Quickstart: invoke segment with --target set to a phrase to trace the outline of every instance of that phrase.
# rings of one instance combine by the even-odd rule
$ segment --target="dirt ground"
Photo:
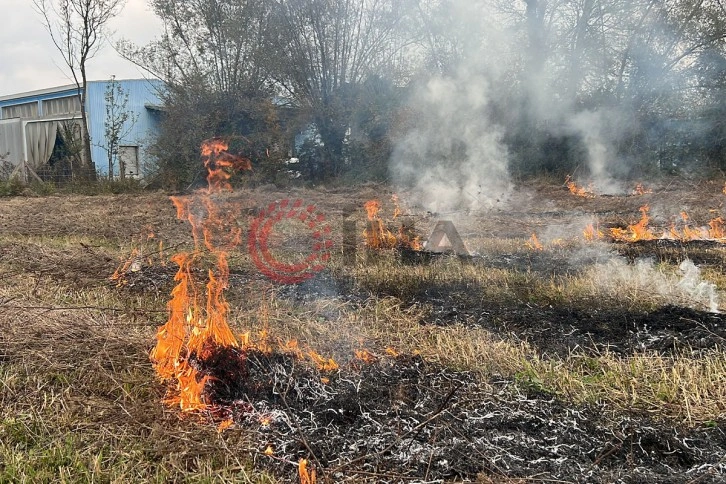
[[[641,205],[650,205],[651,227],[668,227],[684,210],[699,227],[724,212],[723,183],[665,180],[653,185],[653,194],[582,198],[571,195],[562,184],[541,182],[520,186],[496,208],[439,214],[406,203],[406,192],[399,193],[405,214],[424,239],[438,220],[453,220],[469,251],[469,257],[429,255],[407,260],[395,251],[385,254],[396,270],[372,272],[361,235],[366,223],[363,202],[376,198],[383,202],[382,216],[394,226],[390,188],[372,185],[356,188],[239,190],[224,199],[235,203],[241,228],[273,201],[302,199],[324,215],[334,234],[333,263],[310,280],[294,285],[273,284],[251,264],[244,244],[231,256],[228,298],[235,311],[256,304],[249,295],[265,286],[291,315],[336,327],[340,311],[364,313],[373,301],[393,299],[400,311],[420,314],[419,324],[434,332],[457,328],[487,331],[505,344],[526,345],[541,358],[566,358],[574,353],[595,357],[606,353],[625,358],[644,353],[666,357],[722,354],[726,337],[726,315],[708,309],[709,296],[721,311],[726,244],[709,241],[649,241],[635,244],[583,241],[582,231],[590,222],[604,228],[625,227],[638,221]],[[259,454],[251,458],[255,469],[265,469],[282,481],[295,480],[290,462],[310,458],[323,481],[420,482],[468,481],[555,482],[722,482],[726,477],[726,413],[698,423],[671,419],[652,412],[614,410],[604,402],[575,401],[519,374],[482,377],[471,369],[448,367],[417,354],[386,355],[383,345],[373,348],[376,360],[367,364],[348,357],[337,372],[321,372],[282,353],[220,351],[196,364],[215,381],[209,390],[213,422],[229,419],[275,450],[278,460]],[[143,358],[153,342],[153,330],[165,320],[165,302],[174,285],[175,266],[167,260],[172,253],[192,247],[189,225],[179,220],[167,194],[157,192],[109,196],[56,196],[0,199],[0,274],[5,285],[24,284],[27,278],[57,287],[61,293],[111,290],[111,308],[144,325],[149,345],[125,349]],[[33,296],[44,292],[30,287],[28,300],[9,296],[0,300],[0,314],[59,305]],[[339,262],[344,221],[354,221],[358,242],[356,263],[351,267]],[[0,366],[22,360],[22,346],[31,346],[35,336],[6,328],[6,338],[15,338],[0,359]],[[610,279],[616,287],[600,298],[589,289],[562,290],[592,275],[605,288]],[[703,277],[694,287],[683,285],[678,264],[692,260]],[[122,284],[108,279],[134,248],[141,248],[137,267],[123,271]],[[307,249],[308,238],[295,233],[283,238],[291,251]],[[622,300],[623,273],[636,280],[633,291],[643,291],[642,301],[630,293]],[[392,274],[411,270],[421,283],[401,283]],[[526,246],[534,232],[545,247],[540,252]],[[486,274],[501,274],[506,284],[493,288]],[[676,288],[641,289],[650,280]],[[465,276],[436,276],[437,267]],[[67,343],[83,345],[83,333]],[[189,427],[215,424],[184,421]]]

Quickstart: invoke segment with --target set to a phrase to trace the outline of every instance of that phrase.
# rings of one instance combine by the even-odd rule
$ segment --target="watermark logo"
[[[251,222],[248,240],[248,250],[253,262],[262,274],[276,282],[284,284],[296,284],[311,278],[318,272],[325,268],[325,264],[330,258],[330,250],[333,245],[330,226],[325,223],[325,216],[317,211],[315,205],[306,204],[302,199],[291,201],[287,199],[272,203],[262,210],[256,218]],[[311,245],[309,253],[294,262],[285,262],[278,259],[273,255],[270,249],[270,239],[275,230],[275,226],[284,221],[300,224],[311,233]]]
[[[324,269],[331,256],[333,244],[331,227],[327,224],[325,216],[317,210],[315,205],[307,204],[301,199],[293,200],[286,199],[268,204],[249,225],[248,250],[253,262],[260,272],[275,282],[283,284],[296,284],[311,278]],[[405,254],[415,253],[436,254],[451,254],[459,256],[468,256],[469,254],[453,222],[446,220],[439,220],[427,240],[425,247],[419,244],[415,248],[403,242],[412,240],[411,236],[404,237],[405,234],[415,234],[413,221],[402,222],[400,239],[397,246]],[[359,235],[353,216],[356,210],[350,207],[343,209],[342,232],[342,261],[345,266],[355,266]],[[303,255],[293,262],[284,261],[274,255],[272,249],[277,248],[277,253],[281,254],[287,252],[279,246],[292,235],[296,241],[301,240],[300,233],[295,226],[301,226],[310,233],[307,255]],[[373,223],[369,219],[367,233],[372,233],[376,230],[388,230],[382,225]],[[366,261],[371,262],[378,259],[370,256],[378,250],[366,240],[368,248]],[[300,248],[296,246],[292,252],[297,252]],[[286,222],[283,227],[277,225]]]

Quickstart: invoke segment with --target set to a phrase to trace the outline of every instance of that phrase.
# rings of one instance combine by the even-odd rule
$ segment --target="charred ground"
[[[336,260],[309,282],[278,287],[259,275],[242,250],[231,258],[230,290],[231,325],[238,332],[268,328],[281,342],[294,337],[341,362],[341,371],[323,373],[285,353],[218,351],[196,362],[213,379],[208,391],[216,406],[213,423],[231,417],[237,425],[219,434],[208,420],[177,419],[177,412],[161,405],[165,387],[155,382],[147,357],[157,328],[163,321],[175,271],[167,255],[191,246],[189,227],[177,221],[167,195],[13,198],[0,202],[0,270],[7,284],[2,291],[2,403],[4,407],[0,471],[2,477],[52,477],[59,467],[74,475],[143,479],[194,476],[238,480],[242,469],[254,469],[249,481],[292,480],[298,458],[307,457],[318,467],[320,479],[388,482],[452,480],[557,479],[568,482],[719,482],[725,471],[724,403],[719,388],[726,386],[723,351],[726,317],[706,310],[704,299],[644,286],[638,273],[669,287],[680,281],[679,264],[687,259],[699,266],[703,280],[723,291],[725,248],[713,242],[585,243],[580,234],[587,223],[624,227],[637,221],[641,204],[649,203],[654,225],[667,225],[682,209],[703,225],[722,207],[724,196],[716,183],[690,184],[666,181],[650,195],[580,199],[556,184],[521,186],[511,200],[488,211],[436,215],[418,207],[406,207],[424,236],[438,219],[453,219],[471,251],[471,257],[402,255],[394,250],[368,256],[361,244],[354,266]],[[242,191],[233,195],[245,208],[241,225],[260,207],[283,198],[302,198],[315,204],[337,228],[345,216],[371,198],[388,199],[387,188],[373,186],[355,190]],[[116,282],[107,280],[133,249],[144,246],[137,265]],[[353,349],[365,347],[377,357],[367,364],[353,358]],[[525,243],[534,231],[544,243],[544,251],[532,251]],[[60,441],[49,428],[76,432],[76,441]],[[362,233],[366,216],[360,209],[353,217]],[[98,458],[111,450],[126,458]],[[267,445],[275,449],[272,457],[262,454]],[[400,356],[387,355],[390,345]]]

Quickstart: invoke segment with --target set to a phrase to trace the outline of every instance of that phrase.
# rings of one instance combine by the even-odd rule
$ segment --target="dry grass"
[[[243,435],[220,435],[212,428],[196,424],[159,405],[165,389],[155,379],[147,357],[157,323],[129,312],[94,309],[142,303],[148,308],[151,301],[120,301],[116,294],[105,288],[76,291],[57,286],[52,280],[35,280],[28,276],[15,278],[14,285],[0,289],[0,300],[5,302],[0,326],[2,349],[0,356],[0,406],[3,410],[0,425],[0,482],[167,482],[174,481],[273,482],[263,473],[251,471],[250,455],[254,455],[254,445]],[[82,308],[50,310],[49,307]]]
[[[219,434],[214,427],[161,406],[164,387],[156,381],[148,357],[157,326],[164,322],[167,293],[136,293],[110,287],[106,280],[147,223],[168,245],[189,243],[188,227],[173,221],[173,211],[164,195],[154,194],[137,197],[95,197],[92,202],[82,197],[6,201],[5,212],[31,213],[46,210],[76,210],[89,216],[64,224],[46,214],[39,220],[14,218],[0,241],[0,272],[5,278],[0,293],[0,482],[98,481],[105,482],[171,481],[274,482],[271,476],[259,470],[259,444],[250,433],[237,429]],[[423,297],[415,305],[409,300],[423,289],[453,291],[475,300],[506,305],[512,303],[587,307],[593,302],[625,308],[652,308],[681,297],[672,292],[656,291],[626,267],[621,278],[598,278],[598,268],[561,274],[471,264],[448,258],[428,265],[404,265],[387,253],[366,264],[361,250],[358,266],[345,268],[336,256],[329,272],[377,295],[360,303],[325,295],[300,303],[283,296],[268,284],[257,281],[230,290],[232,324],[236,332],[267,330],[281,341],[293,339],[346,363],[355,349],[365,348],[383,357],[389,347],[401,353],[418,353],[430,361],[479,374],[483,384],[493,378],[507,378],[578,403],[603,403],[612,412],[638,411],[694,425],[722,421],[726,418],[726,354],[722,349],[676,356],[577,352],[567,356],[545,358],[526,343],[481,329],[456,325],[441,327],[422,324],[431,308]],[[514,237],[482,237],[474,243],[483,254],[527,256],[532,253],[524,245],[530,227],[523,221]],[[317,199],[339,229],[338,213],[345,194],[304,192],[294,195]],[[702,276],[724,290],[726,277],[720,268],[708,268]],[[677,268],[655,265],[652,276],[671,283]],[[254,270],[244,253],[231,258],[236,270]],[[544,250],[557,257],[577,248],[570,242]],[[358,213],[359,227],[363,228],[363,216]],[[355,197],[370,198],[363,191]]]

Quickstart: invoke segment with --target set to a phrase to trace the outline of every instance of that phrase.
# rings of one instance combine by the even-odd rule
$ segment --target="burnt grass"
[[[288,354],[213,348],[204,358],[194,357],[194,365],[211,378],[205,391],[217,422],[232,418],[243,430],[258,435],[259,449],[251,455],[257,468],[273,470],[283,483],[294,480],[296,459],[307,458],[318,468],[319,481],[420,482],[514,478],[537,481],[583,482],[721,482],[726,471],[724,421],[693,425],[664,420],[642,411],[618,411],[606,406],[577,404],[549,393],[526,375],[482,381],[477,375],[434,364],[416,356],[382,357],[369,364],[354,360],[341,365],[340,371],[323,373]],[[649,310],[626,308],[614,301],[546,301],[522,291],[509,300],[486,300],[483,287],[466,281],[399,286],[385,281],[368,285],[343,272],[328,269],[305,283],[279,287],[275,294],[302,306],[319,298],[342,298],[354,307],[375,297],[396,296],[405,305],[430,308],[420,324],[435,326],[460,325],[485,328],[507,340],[525,340],[543,355],[566,356],[574,350],[596,353],[605,349],[626,356],[643,350],[667,354],[724,347],[726,316],[669,304]],[[21,201],[32,209],[9,211],[1,220],[6,231],[33,239],[48,233],[78,237],[82,242],[27,251],[27,241],[2,243],[0,254],[18,274],[33,272],[74,288],[102,285],[119,262],[110,245],[128,241],[143,223],[152,223],[162,239],[170,244],[189,239],[188,225],[174,220],[173,208],[162,194],[141,197],[103,198],[103,203],[82,199],[44,199]],[[460,263],[546,277],[574,274],[596,261],[598,255],[587,253],[574,260],[557,251],[531,252],[520,251],[510,254],[486,254],[458,259]],[[631,262],[645,258],[674,265],[687,258],[702,267],[724,268],[725,248],[709,242],[650,241],[633,244],[610,244],[611,252]],[[637,220],[640,200],[611,199],[580,200],[547,188],[536,196],[554,200],[561,211],[541,213],[543,221],[601,209],[603,219],[615,213],[627,223]],[[176,268],[169,263],[128,273],[120,293],[134,296],[151,293],[168,297]],[[228,295],[232,303],[248,299],[248,285],[263,279],[255,270],[233,265]],[[534,217],[500,235],[525,240],[531,234]],[[435,264],[440,256],[420,253],[402,256],[400,264]],[[501,225],[511,219],[510,212],[485,216],[484,223]],[[62,215],[74,211],[93,216],[79,217],[85,225],[69,224]],[[275,452],[271,457],[262,453],[269,444]],[[498,228],[485,227],[480,231],[499,234]],[[272,195],[263,193],[254,195],[265,201]],[[307,194],[324,200],[331,194]],[[332,220],[335,206],[325,207]],[[381,195],[374,193],[355,203]]]
[[[480,299],[474,300],[469,296],[473,291],[471,286],[459,288],[431,286],[425,289],[414,300],[429,304],[431,309],[423,323],[445,326],[455,324],[480,327],[490,330],[504,338],[526,341],[544,355],[564,357],[576,350],[597,353],[605,351],[621,355],[631,355],[637,352],[656,352],[664,355],[686,353],[723,347],[726,342],[726,315],[672,305],[661,306],[652,310],[637,310],[614,306],[610,308],[597,304],[587,307],[580,305],[562,306],[520,301],[509,302],[505,304],[495,303]]]
[[[566,356],[577,350],[596,353],[606,351],[625,356],[647,351],[670,355],[722,348],[726,343],[726,315],[670,304],[649,310],[627,307],[614,300],[552,302],[530,293],[527,288],[513,289],[522,293],[504,300],[490,300],[485,297],[486,288],[474,281],[432,282],[418,285],[389,283],[385,279],[363,288],[378,296],[395,296],[410,305],[424,305],[431,308],[421,324],[444,326],[459,324],[469,327],[481,327],[510,340],[526,341],[544,356]],[[399,255],[403,265],[431,264],[446,256],[461,264],[475,264],[482,270],[488,268],[505,269],[523,274],[537,274],[545,277],[577,274],[603,257],[596,252],[579,254],[575,259],[559,253],[543,252],[472,256],[461,256],[405,251]],[[685,243],[665,240],[615,244],[610,257],[620,256],[632,263],[642,258],[673,265],[688,259],[702,267],[725,268],[726,246],[710,241],[694,241]],[[309,283],[307,289],[315,293],[317,288]]]
[[[612,415],[595,406],[575,408],[536,388],[519,385],[510,380],[493,380],[483,386],[474,374],[440,366],[413,355],[381,358],[367,364],[355,359],[336,372],[320,372],[289,355],[218,347],[209,349],[206,357],[193,360],[200,372],[211,377],[205,391],[217,419],[230,419],[246,429],[257,429],[262,450],[269,445],[283,460],[259,454],[258,463],[278,472],[281,477],[290,475],[292,463],[303,457],[312,461],[322,482],[364,479],[380,482],[439,482],[443,480],[473,480],[477,478],[531,478],[538,481],[579,482],[719,482],[725,469],[726,435],[717,425],[686,429],[656,421],[645,415]]]

